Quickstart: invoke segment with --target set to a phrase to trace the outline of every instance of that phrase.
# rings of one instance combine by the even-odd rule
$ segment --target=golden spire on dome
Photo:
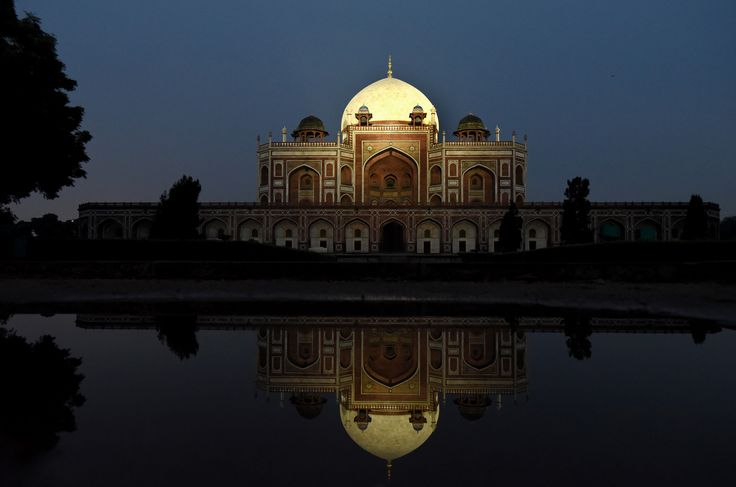
[[[388,62],[388,70],[387,72],[388,78],[392,78],[392,59],[390,54],[389,53]]]
[[[392,464],[391,460],[388,460],[387,463],[387,479],[390,484],[391,479],[392,469]]]

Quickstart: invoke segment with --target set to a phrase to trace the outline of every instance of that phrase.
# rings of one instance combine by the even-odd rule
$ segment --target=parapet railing
[[[432,149],[440,149],[444,147],[505,147],[521,149],[527,149],[525,144],[513,141],[446,141],[430,145]]]
[[[335,141],[329,142],[302,142],[298,141],[294,142],[290,142],[280,142],[262,143],[258,145],[259,150],[264,149],[278,147],[324,147],[335,148],[339,147],[341,148],[348,149],[351,147],[349,145],[343,143],[339,144]]]
[[[364,126],[351,125],[347,128],[352,131],[425,131],[423,132],[434,131],[434,125],[411,125],[407,124],[380,124]]]
[[[431,143],[430,147],[432,150],[441,149],[444,147],[473,147],[496,148],[512,148],[524,150],[528,147],[522,143],[511,141],[444,141],[446,142]],[[301,147],[320,148],[318,147],[337,148],[351,150],[352,146],[347,143],[339,143],[335,141],[327,142],[303,142],[297,141],[295,142],[281,142],[261,143],[257,146],[259,151],[271,148]]]
[[[199,207],[204,210],[224,207],[293,209],[291,210],[323,208],[338,209],[353,209],[357,208],[403,210],[419,208],[430,209],[442,209],[465,208],[481,209],[485,208],[500,209],[508,209],[508,203],[476,204],[442,204],[434,206],[425,204],[401,205],[343,205],[338,203],[330,204],[306,204],[272,203],[265,204],[258,202],[213,202],[202,202]],[[669,201],[653,202],[614,202],[591,202],[591,210],[614,207],[641,208],[672,207],[687,208],[689,202],[685,201],[673,202]],[[159,202],[87,202],[79,205],[79,210],[83,210],[99,208],[118,208],[122,209],[136,207],[140,207],[154,209],[158,206]],[[535,202],[527,202],[517,205],[521,209],[548,208],[554,208],[558,209],[562,207],[562,201],[537,201]],[[714,210],[719,208],[718,204],[705,201],[704,206],[708,209]]]

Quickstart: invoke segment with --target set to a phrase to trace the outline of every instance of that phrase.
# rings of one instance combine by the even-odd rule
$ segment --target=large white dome
[[[432,124],[431,113],[435,108],[431,102],[420,90],[408,83],[393,77],[388,77],[379,80],[365,87],[352,98],[345,108],[342,118],[341,128],[344,132],[347,126],[357,123],[355,115],[363,105],[367,106],[372,115],[372,122],[391,121],[404,121],[409,122],[411,112],[416,105],[421,106],[426,114],[425,124]],[[434,121],[435,128],[439,131],[439,119],[435,112]]]
[[[410,414],[387,414],[375,413],[371,414],[371,421],[366,430],[360,430],[353,420],[356,412],[345,408],[341,404],[340,409],[342,423],[349,437],[362,448],[372,454],[389,462],[410,453],[418,448],[431,436],[435,429],[439,416],[439,405],[436,411],[425,412],[428,422],[420,431],[415,431],[409,420]]]

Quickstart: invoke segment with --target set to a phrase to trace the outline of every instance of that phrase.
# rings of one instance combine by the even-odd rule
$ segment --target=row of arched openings
[[[352,170],[348,165],[342,166],[340,173],[341,184],[346,185],[352,185]],[[260,185],[265,186],[269,184],[269,168],[266,166],[262,166],[260,172]],[[307,184],[314,185],[313,181],[308,182],[304,175],[301,180]],[[318,177],[316,171],[312,171],[314,174],[311,175],[311,178]],[[327,175],[331,177],[331,173]]]
[[[419,224],[416,233],[420,253],[440,253],[441,230],[438,224],[430,220]],[[452,241],[458,243],[454,252],[473,251],[476,247],[477,227],[472,222],[462,221],[453,226]],[[549,225],[539,220],[534,220],[525,226],[524,242],[527,250],[544,247],[549,244],[550,230]],[[627,239],[625,227],[619,220],[607,219],[598,225],[598,241],[614,241]],[[642,241],[654,241],[662,239],[662,226],[649,218],[637,223],[634,228],[633,240]],[[353,239],[357,243],[352,250],[360,252],[368,250],[369,227],[363,222],[359,220],[346,226],[346,239]],[[123,225],[118,219],[108,218],[97,225],[97,239],[120,239],[124,237]],[[248,220],[238,225],[237,240],[248,240],[263,241],[263,232],[261,224],[254,220]],[[227,225],[221,219],[212,219],[203,225],[202,230],[203,236],[208,239],[222,239],[229,238]],[[315,228],[316,233],[310,232],[310,238],[318,238],[317,247],[326,249],[331,247],[334,233],[332,225],[323,220],[318,220],[321,224]],[[142,218],[133,223],[129,238],[139,240],[149,239],[152,222],[151,218]],[[277,229],[274,234],[277,245],[281,237],[285,246],[296,246],[297,238],[296,226],[292,223],[284,226],[282,234]],[[680,238],[684,221],[674,222],[671,232],[672,239]],[[493,242],[498,241],[500,222],[496,222],[490,226]],[[422,240],[430,242],[425,244]]]
[[[430,170],[430,178],[429,185],[434,186],[442,184],[442,170],[439,165],[433,165]],[[346,185],[353,185],[352,171],[349,166],[343,165],[340,171],[341,184]],[[299,181],[300,188],[307,189],[311,189],[314,185],[314,178],[318,177],[316,171],[311,171],[315,174],[303,175]],[[483,189],[484,181],[482,177],[477,174],[473,174],[470,178],[469,190],[474,191]],[[524,185],[524,171],[522,165],[517,165],[515,169],[515,185]],[[260,186],[266,186],[269,184],[269,170],[267,166],[262,166],[260,174]],[[411,174],[405,174],[404,177],[402,187],[407,187],[411,186]],[[371,186],[379,186],[378,181],[372,178],[370,182]],[[306,167],[302,170],[308,171]],[[494,181],[492,177],[490,183]],[[394,184],[394,188],[396,180],[394,178]]]

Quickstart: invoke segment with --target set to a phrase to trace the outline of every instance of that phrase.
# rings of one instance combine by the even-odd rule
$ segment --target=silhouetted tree
[[[587,315],[575,314],[570,314],[564,317],[564,332],[567,337],[566,344],[567,344],[569,356],[580,360],[589,359],[592,355],[592,345],[589,338],[592,334],[592,329],[590,319]]]
[[[177,315],[163,315],[154,317],[158,331],[158,339],[168,347],[181,361],[196,356],[199,349],[196,333],[198,329],[197,324],[197,316],[192,314],[179,314]]]
[[[691,196],[688,206],[682,237],[683,240],[695,240],[704,239],[708,237],[707,215],[702,198],[695,194]]]
[[[521,232],[522,226],[522,219],[515,203],[511,203],[508,210],[504,215],[499,230],[499,240],[498,244],[500,252],[512,252],[520,249],[522,238]]]
[[[689,323],[690,325],[690,330],[693,341],[696,344],[702,344],[706,339],[707,334],[717,333],[721,331],[721,327],[717,325],[711,323],[697,320],[693,320]]]
[[[9,208],[0,206],[0,226],[10,226],[16,221],[16,217],[12,213]]]
[[[21,221],[16,224],[18,228],[17,233],[21,235],[33,236],[43,239],[71,239],[76,237],[77,231],[76,224],[72,221],[60,221],[57,215],[53,214],[46,214],[39,218],[32,218],[30,222]]]
[[[199,206],[198,199],[201,189],[200,182],[185,174],[181,179],[174,183],[169,191],[162,194],[151,230],[151,237],[158,239],[193,239],[198,237],[199,215]]]
[[[587,199],[589,195],[589,182],[587,178],[576,177],[567,181],[567,187],[565,191],[565,199],[563,203],[563,208],[562,219],[560,229],[562,242],[566,244],[585,243],[593,242],[593,233],[590,227],[590,203]]]
[[[74,179],[86,176],[81,164],[89,161],[84,147],[91,137],[87,131],[80,130],[83,114],[82,107],[69,105],[68,93],[76,89],[76,82],[65,75],[65,66],[57,57],[55,38],[41,29],[39,18],[29,14],[19,20],[16,14],[13,0],[1,0],[0,5],[0,112],[0,159],[2,166],[0,177],[0,207],[20,200],[37,191],[47,198],[55,198],[63,187],[74,185]]]
[[[723,219],[720,223],[720,240],[732,240],[736,239],[736,216],[731,216]]]
[[[59,348],[50,335],[43,336],[33,343],[0,326],[0,437],[20,456],[24,457],[53,448],[58,441],[58,432],[73,432],[76,428],[74,408],[81,406],[85,400],[79,389],[84,376],[76,372],[82,359],[70,357],[69,350]]]

